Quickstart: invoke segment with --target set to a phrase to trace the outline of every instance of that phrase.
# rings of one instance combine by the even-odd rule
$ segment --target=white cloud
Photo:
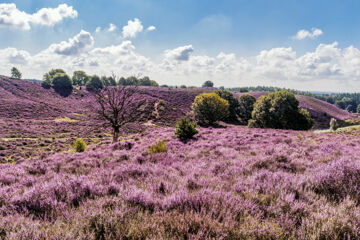
[[[72,38],[71,38],[67,41],[63,41],[57,44],[52,44],[48,49],[48,51],[58,54],[63,55],[77,55],[83,51],[87,48],[92,46],[94,42],[94,40],[90,33],[83,30],[81,30],[81,32]]]
[[[108,30],[110,32],[112,32],[116,30],[117,28],[117,26],[112,23],[110,23]]]
[[[156,27],[154,26],[149,26],[147,29],[147,31],[152,31],[156,30]]]
[[[314,39],[319,36],[323,34],[323,31],[320,29],[316,28],[312,28],[312,31],[304,30],[304,29],[297,32],[297,33],[293,38],[298,40],[302,40],[306,38],[309,38]]]
[[[122,36],[125,38],[134,38],[138,35],[137,34],[143,31],[143,26],[141,22],[138,18],[135,18],[134,21],[130,20],[129,20],[127,25],[123,27],[122,32]]]
[[[74,10],[72,6],[68,6],[67,4],[61,4],[56,8],[43,8],[33,14],[29,14],[25,12],[18,9],[14,3],[10,3],[8,4],[4,3],[0,5],[0,26],[6,26],[11,28],[15,28],[25,30],[30,30],[32,25],[48,26],[52,26],[60,22],[65,18],[76,18],[78,14],[76,10]]]
[[[80,33],[66,41],[54,44],[37,54],[33,55],[26,51],[13,48],[0,49],[0,72],[8,73],[12,66],[18,66],[26,78],[41,78],[43,74],[53,68],[63,68],[69,73],[80,69],[85,71],[89,74],[108,75],[113,71],[122,77],[140,73],[150,76],[161,84],[178,85],[182,84],[199,86],[206,80],[213,80],[218,87],[222,85],[227,87],[263,85],[303,89],[333,90],[353,91],[360,90],[360,50],[352,46],[345,48],[340,48],[337,42],[329,44],[320,44],[314,50],[298,56],[295,50],[290,47],[280,47],[260,51],[257,55],[248,57],[238,57],[233,53],[220,52],[217,56],[199,55],[194,54],[194,49],[192,45],[183,46],[165,51],[163,58],[159,60],[150,59],[137,52],[135,47],[131,41],[127,40],[117,44],[104,47],[93,47],[94,40],[89,32],[81,31]]]
[[[169,59],[170,60],[184,61],[188,61],[191,53],[194,51],[194,50],[191,44],[186,46],[179,47],[171,50],[166,50],[165,53],[165,58]]]
[[[101,27],[97,27],[95,30],[96,33],[99,33],[101,31]]]

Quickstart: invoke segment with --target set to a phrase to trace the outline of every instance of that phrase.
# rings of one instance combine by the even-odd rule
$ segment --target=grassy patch
[[[57,118],[53,121],[58,122],[79,122],[79,120],[68,118],[70,117],[65,117],[61,118]]]

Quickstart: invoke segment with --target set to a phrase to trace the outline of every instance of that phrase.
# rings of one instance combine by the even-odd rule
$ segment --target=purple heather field
[[[174,136],[174,122],[188,112],[196,95],[209,89],[192,89],[140,88],[139,98],[147,100],[143,110],[149,114],[139,116],[139,121],[128,125],[124,128],[119,142],[111,144],[111,129],[101,127],[103,123],[95,118],[92,109],[94,102],[86,90],[77,88],[68,98],[62,98],[53,91],[44,89],[39,84],[0,77],[0,239],[216,239],[360,239],[360,139],[360,130],[354,129],[338,132],[298,131],[250,128],[243,126],[224,124],[220,127],[198,127],[199,133],[192,139],[184,143]],[[307,108],[316,122],[316,128],[327,126],[331,117],[343,120],[354,116],[327,103],[306,96],[297,96],[301,106]],[[83,137],[89,147],[84,153],[74,153],[70,148],[76,137]],[[167,152],[149,154],[149,147],[160,141],[167,141]],[[253,93],[258,97],[264,93]]]

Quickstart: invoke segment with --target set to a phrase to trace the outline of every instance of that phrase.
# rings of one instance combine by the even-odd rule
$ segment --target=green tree
[[[70,95],[73,89],[72,81],[71,80],[69,76],[65,73],[56,73],[52,81],[53,87],[56,92],[65,97]]]
[[[256,99],[255,97],[249,94],[244,94],[240,96],[238,102],[239,105],[238,106],[237,112],[240,119],[243,124],[248,124],[248,122],[251,118],[251,116],[254,106]]]
[[[229,114],[227,118],[228,121],[237,121],[238,119],[238,115],[237,110],[238,112],[239,103],[238,101],[230,91],[224,90],[220,90],[215,92],[223,99],[227,100],[229,104]]]
[[[43,76],[43,80],[42,85],[43,87],[48,89],[49,87],[50,89],[53,83],[53,79],[54,77],[57,73],[66,74],[66,72],[62,69],[54,69],[50,70],[47,74],[46,72]]]
[[[96,91],[102,89],[103,89],[104,85],[100,78],[98,77],[100,76],[95,75],[93,76],[89,79],[89,80],[86,85],[86,89],[89,91]]]
[[[205,81],[202,86],[203,87],[213,87],[214,85],[214,83],[213,82],[208,80],[209,81]]]
[[[258,100],[254,105],[254,109],[252,113],[252,118],[249,122],[249,126],[252,127],[268,128],[283,129],[306,130],[311,128],[313,125],[313,121],[311,118],[309,113],[304,109],[299,108],[299,103],[294,94],[290,92],[285,90],[275,92],[271,93],[265,96],[261,96]]]
[[[85,86],[88,80],[89,80],[89,76],[83,71],[76,71],[73,73],[72,82],[73,80],[73,85],[80,86]]]
[[[11,70],[11,76],[12,78],[21,79],[22,77],[22,75],[20,71],[15,67],[14,66]]]
[[[199,124],[204,125],[211,125],[220,120],[223,120],[227,118],[229,114],[229,104],[227,100],[223,99],[217,94],[214,92],[212,93],[203,93],[197,96],[196,97],[192,105],[192,109],[194,113],[196,119]]]

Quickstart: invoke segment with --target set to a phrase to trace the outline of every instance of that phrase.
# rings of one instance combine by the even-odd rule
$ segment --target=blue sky
[[[18,65],[24,69],[24,76],[40,78],[47,68],[56,66],[42,63],[39,59],[53,59],[54,64],[64,65],[62,61],[75,61],[65,69],[70,73],[76,68],[83,68],[92,74],[104,74],[117,70],[120,75],[145,74],[162,83],[175,84],[179,82],[188,85],[201,85],[202,80],[211,79],[218,85],[229,86],[268,85],[290,87],[306,90],[341,90],[345,91],[360,90],[359,78],[360,74],[357,70],[358,59],[360,16],[360,1],[320,0],[315,1],[275,0],[183,0],[179,1],[161,0],[108,0],[98,1],[74,0],[70,1],[62,0],[25,0],[21,1],[0,1],[0,35],[3,36],[0,47],[9,58],[0,60],[7,67]],[[5,25],[1,18],[1,4],[16,3],[16,10],[31,15],[44,8],[54,9],[63,4],[77,13],[44,23],[37,20],[29,20],[29,30],[15,25],[17,19]],[[70,43],[82,31],[87,31],[88,46],[69,54],[59,51],[53,51],[62,41]],[[135,37],[124,37],[123,27],[136,19],[141,23],[142,30],[137,32]],[[109,46],[118,46],[118,56],[112,56],[107,60],[94,53],[96,49],[108,49]],[[306,31],[304,37],[295,37],[300,30]],[[126,47],[128,56],[123,59],[124,54],[119,49]],[[115,31],[108,31],[110,23],[117,27]],[[4,66],[0,74],[8,74]],[[147,31],[148,26],[154,26],[155,30]],[[85,63],[90,57],[93,64]],[[36,65],[38,70],[26,65]],[[187,49],[184,58],[179,57]],[[95,31],[99,26],[101,31]],[[21,54],[20,58],[13,58]]]

